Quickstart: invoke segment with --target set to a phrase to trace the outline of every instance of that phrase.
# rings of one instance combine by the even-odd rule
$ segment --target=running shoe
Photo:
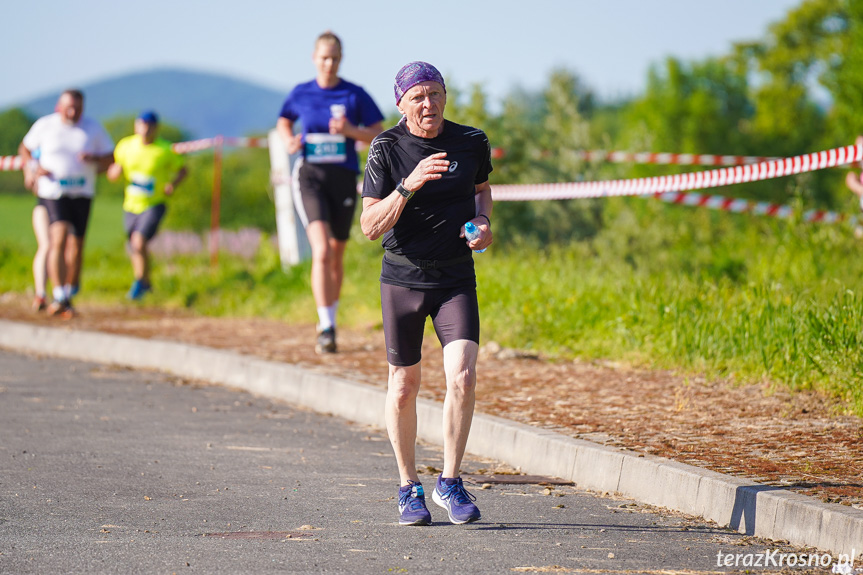
[[[151,287],[149,283],[145,282],[142,280],[135,280],[130,289],[126,297],[131,300],[140,300],[147,292],[151,291]]]
[[[80,289],[79,285],[75,284],[71,284],[69,292],[69,296],[70,298],[75,296],[79,293]]]
[[[72,319],[76,314],[76,313],[69,300],[53,301],[47,308],[46,313],[50,316],[57,317],[63,319]]]
[[[399,507],[400,517],[399,521],[400,525],[410,525],[414,526],[427,525],[431,525],[431,516],[426,506],[423,488],[421,483],[408,480],[410,485],[399,488]]]
[[[336,342],[336,334],[334,326],[318,331],[316,346],[316,351],[318,354],[331,353],[336,353],[337,349]]]
[[[433,494],[433,501],[447,510],[450,521],[455,524],[462,524],[476,521],[481,518],[480,511],[473,502],[477,499],[465,489],[461,478],[449,478],[445,479],[439,476]]]
[[[32,309],[37,312],[43,311],[47,308],[47,304],[45,296],[35,296],[32,305]]]

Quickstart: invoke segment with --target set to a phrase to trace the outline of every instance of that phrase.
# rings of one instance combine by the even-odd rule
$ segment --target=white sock
[[[52,290],[52,294],[55,301],[64,301],[67,299],[64,288],[59,286],[55,286]]]
[[[319,319],[319,326],[321,330],[324,330],[335,326],[335,311],[334,306],[322,306],[317,308]]]
[[[66,284],[63,286],[63,290],[65,298],[66,300],[71,299],[72,288],[71,284]]]

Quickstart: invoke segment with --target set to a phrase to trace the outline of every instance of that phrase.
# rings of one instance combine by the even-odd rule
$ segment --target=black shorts
[[[151,207],[143,212],[139,214],[128,212],[124,212],[124,226],[128,238],[131,238],[133,232],[139,232],[148,242],[156,235],[159,225],[163,218],[166,212],[166,205],[163,203]]]
[[[68,223],[71,227],[72,235],[81,238],[85,236],[90,213],[92,199],[89,197],[61,197],[57,199],[44,199],[42,203],[46,207],[49,217],[49,225],[62,221]]]
[[[414,365],[421,360],[422,344],[426,318],[431,316],[436,333],[442,346],[457,340],[469,340],[479,344],[480,322],[476,290],[473,286],[441,289],[413,289],[381,283],[381,303],[388,362],[392,365],[402,367]]]
[[[329,223],[334,238],[340,241],[348,241],[357,201],[357,174],[353,171],[342,167],[322,164],[311,164],[300,159],[296,161],[293,173],[293,195],[295,206],[305,227],[311,222],[321,220]]]

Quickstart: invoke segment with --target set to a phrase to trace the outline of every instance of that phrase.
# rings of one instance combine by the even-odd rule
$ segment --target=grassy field
[[[18,244],[28,250],[36,250],[36,241],[32,230],[31,213],[36,201],[33,196],[14,194],[0,194],[0,242]],[[87,237],[88,247],[103,248],[121,248],[124,241],[122,202],[122,197],[97,197],[93,202]]]
[[[766,381],[792,389],[814,389],[842,400],[849,411],[863,416],[863,300],[858,287],[863,270],[859,241],[848,227],[782,221],[666,205],[652,200],[615,198],[605,206],[602,232],[589,239],[536,248],[515,238],[499,237],[488,252],[476,256],[484,341],[495,340],[505,346],[535,350],[556,358],[607,359],[639,366],[667,368],[745,383]],[[251,261],[222,254],[217,270],[210,269],[206,254],[155,262],[153,303],[171,308],[188,308],[207,315],[258,316],[310,323],[315,320],[308,280],[309,263],[282,272],[275,249],[266,241]],[[343,323],[357,327],[380,323],[378,276],[382,251],[378,243],[365,240],[356,227],[346,261],[346,282],[341,304]],[[88,239],[82,299],[121,302],[130,281],[130,270],[119,239]],[[26,291],[30,283],[26,224],[32,200],[1,205],[4,220],[17,222],[18,232],[0,233],[0,291]],[[102,216],[94,215],[94,230]]]

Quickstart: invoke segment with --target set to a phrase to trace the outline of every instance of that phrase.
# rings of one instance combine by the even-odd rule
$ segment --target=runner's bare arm
[[[493,241],[493,237],[490,224],[493,206],[492,199],[491,187],[488,181],[475,186],[475,195],[476,215],[471,221],[475,224],[479,231],[479,236],[474,243],[470,245],[471,249],[478,250],[488,247]]]
[[[113,182],[119,179],[122,174],[122,166],[115,162],[110,165],[106,173],[108,180]]]
[[[114,158],[113,151],[103,154],[84,153],[80,155],[81,160],[96,164],[97,172],[106,172],[114,162]]]
[[[408,200],[397,191],[393,191],[390,195],[383,199],[367,197],[363,198],[363,207],[360,219],[361,228],[364,234],[371,240],[376,240],[393,227],[399,219]]]
[[[391,229],[397,222],[409,200],[398,191],[394,190],[385,199],[363,197],[363,210],[360,218],[361,228],[364,234],[371,240],[375,240]],[[420,161],[409,176],[404,179],[403,187],[409,192],[417,192],[428,181],[442,178],[441,173],[447,171],[450,162],[445,160],[446,152],[440,152],[431,155]]]
[[[369,126],[356,126],[350,123],[345,117],[337,119],[333,117],[330,121],[330,133],[340,133],[351,139],[364,142],[368,144],[379,134],[383,131],[383,126],[381,122],[378,122]]]
[[[31,170],[32,155],[29,149],[22,142],[19,146],[18,150],[18,154],[22,159],[22,170],[25,180],[25,186],[35,194],[35,183],[39,176],[51,176],[51,172],[42,168],[40,164],[35,171]]]
[[[177,173],[173,180],[165,185],[164,191],[166,195],[170,196],[175,190],[178,185],[184,180],[188,173],[188,170],[186,166],[182,166]]]
[[[302,134],[293,135],[293,122],[285,117],[279,117],[276,128],[281,137],[284,144],[289,154],[294,154],[299,151],[302,143]]]

